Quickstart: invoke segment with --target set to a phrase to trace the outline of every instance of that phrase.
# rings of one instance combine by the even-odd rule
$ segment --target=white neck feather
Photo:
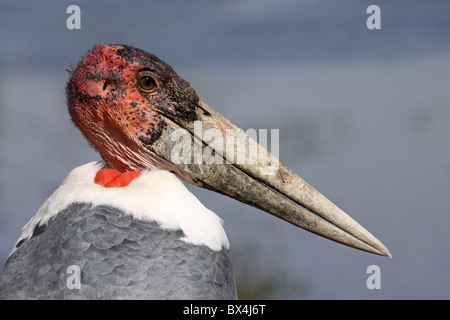
[[[49,220],[63,210],[68,208],[72,203],[90,203],[95,206],[106,205],[116,208],[140,220],[157,222],[163,229],[172,230],[182,230],[185,236],[181,240],[197,245],[205,245],[215,251],[230,247],[229,243],[222,225],[223,221],[213,212],[206,208],[184,185],[178,178],[169,172],[156,169],[144,172],[140,177],[132,181],[128,186],[120,188],[106,188],[94,183],[94,177],[102,166],[102,162],[92,162],[73,169],[57,190],[48,198],[35,215],[24,227],[18,241],[30,238],[36,226],[41,226],[47,224]]]

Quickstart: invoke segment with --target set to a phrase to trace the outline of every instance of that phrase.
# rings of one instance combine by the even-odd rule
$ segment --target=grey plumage
[[[227,249],[216,252],[205,246],[193,245],[179,239],[184,236],[181,230],[163,230],[157,223],[137,220],[115,208],[76,203],[60,213],[45,226],[37,228],[31,238],[20,244],[19,248],[10,256],[0,276],[0,299],[233,299],[237,297],[230,255]],[[66,269],[71,265],[79,266],[81,273],[81,289],[68,289],[66,282],[70,274]]]

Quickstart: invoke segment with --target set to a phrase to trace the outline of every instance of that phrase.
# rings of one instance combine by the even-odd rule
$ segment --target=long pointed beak
[[[200,186],[224,194],[269,213],[294,225],[329,239],[348,246],[375,254],[392,257],[390,252],[379,240],[319,192],[284,165],[264,148],[203,101],[199,101],[199,108],[203,111],[199,113],[200,122],[187,122],[180,119],[174,119],[163,113],[167,125],[156,142],[146,147],[159,156],[172,163],[189,175]],[[231,135],[233,139],[225,139]]]

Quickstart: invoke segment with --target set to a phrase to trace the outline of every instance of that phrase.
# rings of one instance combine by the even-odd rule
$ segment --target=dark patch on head
[[[153,130],[150,130],[150,129],[146,131],[146,136],[142,136],[141,134],[138,139],[146,145],[151,145],[161,137],[163,130],[167,127],[167,123],[164,121],[159,121],[156,126],[151,129]]]
[[[114,81],[116,83],[120,83],[121,81],[121,79],[119,75],[113,74],[105,74],[103,70],[95,70],[98,72],[94,74],[90,72],[87,72],[85,76],[86,79],[91,80],[97,81],[110,80]]]
[[[78,100],[78,102],[82,103],[88,101],[101,101],[102,97],[100,95],[90,96],[75,89],[74,83],[70,78],[69,81],[66,87],[66,97],[67,103],[70,107],[72,101]]]
[[[103,98],[99,95],[92,96],[76,91],[72,96],[71,98],[74,99],[78,100],[78,102],[82,103],[88,101],[101,101]]]
[[[177,75],[173,80],[167,84],[167,91],[171,98],[175,103],[174,107],[176,116],[179,117],[185,121],[191,122],[197,120],[198,116],[196,112],[196,107],[199,103],[199,99],[195,91],[188,82]]]
[[[137,63],[144,66],[158,65],[164,62],[154,55],[143,50],[138,48],[127,45],[119,45],[123,47],[115,52],[128,62],[131,63]]]
[[[136,48],[130,47],[132,46],[122,45],[122,49],[117,50],[117,54],[119,55],[127,61],[130,62],[134,62]]]

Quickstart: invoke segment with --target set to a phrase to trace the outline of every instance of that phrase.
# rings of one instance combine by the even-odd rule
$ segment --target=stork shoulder
[[[182,230],[184,235],[182,240],[196,245],[204,245],[217,252],[223,248],[228,249],[229,245],[223,226],[223,221],[213,212],[205,207],[184,185],[177,177],[170,172],[156,169],[143,172],[141,176],[132,181],[128,186],[119,188],[106,188],[94,183],[95,174],[103,167],[103,162],[91,162],[73,169],[61,185],[44,203],[32,219],[23,227],[22,232],[12,252],[22,243],[31,237],[37,229],[46,225],[53,218],[74,203],[88,203],[94,206],[108,206],[118,209],[136,219],[144,221],[154,221],[167,230]]]

